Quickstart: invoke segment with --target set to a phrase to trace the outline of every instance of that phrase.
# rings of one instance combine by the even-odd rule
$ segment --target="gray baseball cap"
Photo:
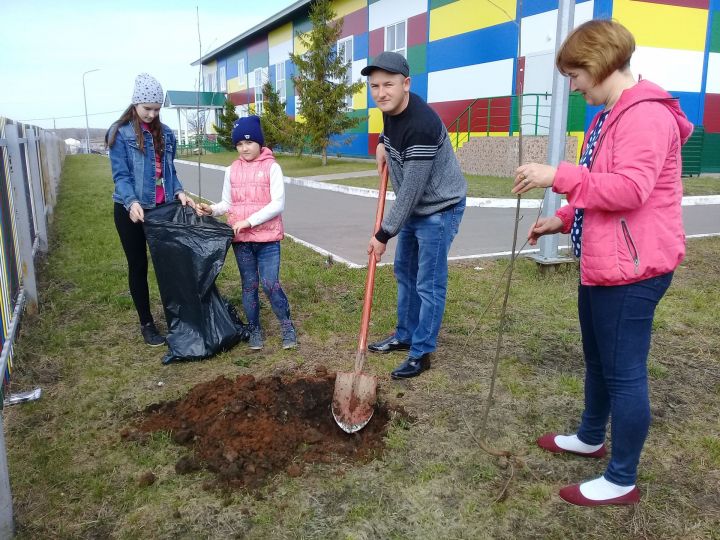
[[[387,72],[401,74],[408,78],[410,71],[409,66],[407,61],[401,54],[388,51],[384,51],[374,58],[373,62],[369,64],[361,70],[361,75],[366,76],[370,75],[374,69],[381,69]]]

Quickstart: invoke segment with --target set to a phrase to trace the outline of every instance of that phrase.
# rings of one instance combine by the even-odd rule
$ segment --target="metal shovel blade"
[[[376,397],[377,377],[363,373],[349,372],[337,372],[336,381],[332,404],[332,413],[337,424],[347,433],[354,433],[366,426],[373,416]]]

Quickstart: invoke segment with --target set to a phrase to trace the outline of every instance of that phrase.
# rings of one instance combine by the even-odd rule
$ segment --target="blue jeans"
[[[398,285],[397,324],[395,336],[399,341],[411,344],[409,356],[415,358],[434,351],[445,307],[448,273],[447,257],[452,242],[458,231],[465,208],[465,198],[451,208],[426,216],[411,216],[398,234],[394,265],[394,272]]]
[[[578,307],[586,367],[585,386],[585,408],[577,435],[582,442],[593,446],[604,442],[608,419],[612,417],[612,455],[604,476],[610,482],[623,486],[635,485],[640,456],[649,428],[651,417],[648,388],[647,363],[655,308],[669,286],[673,276],[672,272],[628,285],[614,286],[579,286]]]
[[[260,327],[259,287],[261,283],[273,311],[282,325],[291,325],[289,303],[279,281],[280,256],[280,241],[273,242],[241,242],[232,244],[242,282],[242,296],[243,308],[249,324],[254,327]]]

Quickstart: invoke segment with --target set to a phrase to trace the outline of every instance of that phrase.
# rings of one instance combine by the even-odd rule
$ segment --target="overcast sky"
[[[88,115],[90,128],[107,128],[130,103],[135,75],[147,71],[159,80],[165,90],[194,90],[199,69],[189,65],[200,57],[196,13],[198,7],[203,55],[211,51],[290,5],[296,0],[0,0],[0,115],[46,128],[59,127],[85,127],[83,96],[83,72],[100,69],[85,76]],[[162,109],[161,119],[173,128],[177,128],[176,110]]]

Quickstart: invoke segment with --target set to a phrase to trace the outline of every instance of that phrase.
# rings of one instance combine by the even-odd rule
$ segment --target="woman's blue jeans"
[[[254,327],[260,327],[259,287],[261,283],[273,311],[281,324],[290,324],[290,310],[288,300],[282,288],[279,280],[280,258],[280,241],[272,242],[241,242],[232,244],[242,282],[242,298],[243,308],[249,324]]]
[[[648,388],[647,359],[650,347],[652,324],[656,307],[668,288],[674,275],[669,273],[628,285],[614,286],[579,286],[578,307],[586,367],[585,386],[585,408],[577,435],[582,442],[592,445],[604,443],[607,423],[611,417],[612,452],[611,458],[604,476],[610,482],[623,486],[635,485],[640,456],[649,428],[651,417]]]
[[[398,285],[397,324],[395,336],[399,341],[412,344],[408,355],[414,359],[434,351],[445,307],[448,273],[447,257],[452,242],[458,231],[465,209],[465,198],[452,207],[428,216],[411,216],[398,234],[394,265],[394,272]]]

